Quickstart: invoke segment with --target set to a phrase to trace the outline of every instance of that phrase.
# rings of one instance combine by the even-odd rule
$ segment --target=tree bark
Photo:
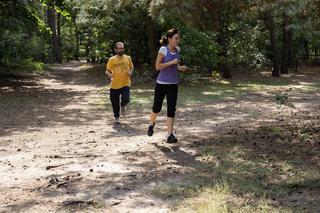
[[[155,63],[157,55],[156,45],[156,41],[154,29],[154,23],[151,16],[148,16],[147,19],[147,29],[148,43],[150,55],[150,60],[152,68],[152,69],[156,74]]]
[[[280,76],[279,63],[279,56],[278,49],[276,43],[276,34],[275,23],[271,11],[266,11],[263,18],[266,26],[269,32],[270,38],[271,43],[272,55],[271,59],[273,64],[272,67],[272,76],[276,77]]]
[[[289,26],[289,17],[287,13],[285,12],[283,12],[283,22],[282,27],[283,35],[282,40],[283,38],[283,48],[282,52],[281,69],[281,73],[286,74],[290,73],[289,72],[288,70],[289,58],[289,51],[290,47],[289,38],[290,40],[289,31],[290,31]]]
[[[308,60],[310,56],[309,43],[307,39],[305,38],[304,42],[303,46],[304,44],[304,52],[305,50],[304,59],[307,60]]]
[[[79,31],[78,27],[76,23],[76,19],[74,16],[73,21],[75,27],[75,31],[74,33],[76,44],[74,56],[75,60],[79,60],[80,52],[80,40]]]
[[[48,24],[50,28],[52,34],[51,35],[51,44],[55,63],[60,63],[62,62],[60,45],[59,44],[59,39],[57,29],[57,16],[56,11],[53,6],[48,6],[47,11]]]
[[[58,63],[62,63],[62,50],[61,35],[61,14],[59,13],[57,13],[57,32],[58,48],[59,55],[58,58]]]
[[[290,68],[294,68],[295,66],[295,62],[296,54],[294,48],[295,50],[293,42],[293,31],[290,27],[288,34],[289,34],[288,40],[289,39],[288,43],[290,44],[288,46],[289,50],[288,48],[289,56],[288,63]]]
[[[220,58],[218,66],[219,71],[222,75],[222,77],[227,79],[230,78],[231,78],[231,73],[228,67],[228,62],[227,64],[228,59],[227,48],[226,38],[224,33],[219,33],[218,40],[218,42],[221,48],[221,50],[219,54]]]
[[[220,9],[221,7],[219,18],[219,23],[220,27],[218,37],[218,43],[221,49],[220,53],[219,54],[220,58],[218,66],[219,71],[222,75],[222,77],[228,79],[232,77],[231,72],[231,71],[228,66],[228,51],[229,35],[229,31],[228,29],[229,25],[231,4],[230,0],[229,0],[226,5],[221,5]],[[222,1],[221,4],[225,4]]]

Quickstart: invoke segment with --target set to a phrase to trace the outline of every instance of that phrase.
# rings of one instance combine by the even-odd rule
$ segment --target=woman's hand
[[[187,72],[187,66],[178,66],[179,71],[185,72],[186,70]]]
[[[179,63],[179,60],[177,58],[171,61],[170,62],[171,65],[175,65]]]
[[[162,63],[162,62],[164,58],[164,56],[160,53],[159,53],[156,60],[156,67],[155,65],[156,70],[161,70],[173,65],[178,65],[179,61],[178,59],[174,59],[168,62],[164,63]]]

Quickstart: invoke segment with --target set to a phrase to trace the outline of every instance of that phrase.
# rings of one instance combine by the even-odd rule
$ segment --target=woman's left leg
[[[167,142],[177,142],[177,140],[173,134],[174,126],[174,120],[176,111],[176,107],[178,94],[178,85],[176,84],[174,85],[170,85],[170,88],[168,88],[167,95],[167,126],[168,138]]]

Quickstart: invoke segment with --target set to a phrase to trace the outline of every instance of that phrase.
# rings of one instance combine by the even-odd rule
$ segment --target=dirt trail
[[[0,212],[63,212],[78,206],[88,208],[82,211],[107,212],[170,212],[168,203],[152,195],[151,190],[158,185],[172,183],[186,184],[185,175],[195,171],[197,143],[204,143],[209,139],[214,139],[228,133],[232,127],[250,128],[259,123],[273,121],[278,118],[279,110],[271,100],[268,91],[246,94],[237,99],[218,101],[213,103],[181,108],[178,111],[177,123],[179,144],[175,146],[164,145],[165,130],[163,117],[160,121],[154,137],[150,138],[145,135],[148,115],[134,108],[120,126],[114,126],[112,122],[112,113],[95,106],[105,88],[105,80],[103,75],[93,76],[83,69],[83,64],[69,63],[53,67],[51,71],[37,78],[16,80],[8,84],[1,82],[0,94],[1,100],[0,119]],[[294,98],[297,108],[302,108],[314,113],[319,112],[320,94],[314,91],[307,93],[298,93]],[[282,116],[290,116],[290,111],[285,111]],[[301,76],[301,81],[305,78]]]

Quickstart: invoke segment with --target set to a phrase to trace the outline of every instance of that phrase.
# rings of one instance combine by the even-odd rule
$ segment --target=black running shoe
[[[152,136],[154,132],[153,127],[154,129],[155,124],[151,125],[149,125],[147,133],[147,135],[151,137]]]
[[[168,136],[167,141],[167,143],[177,143],[178,141],[176,137],[175,137],[173,133],[172,133]]]

